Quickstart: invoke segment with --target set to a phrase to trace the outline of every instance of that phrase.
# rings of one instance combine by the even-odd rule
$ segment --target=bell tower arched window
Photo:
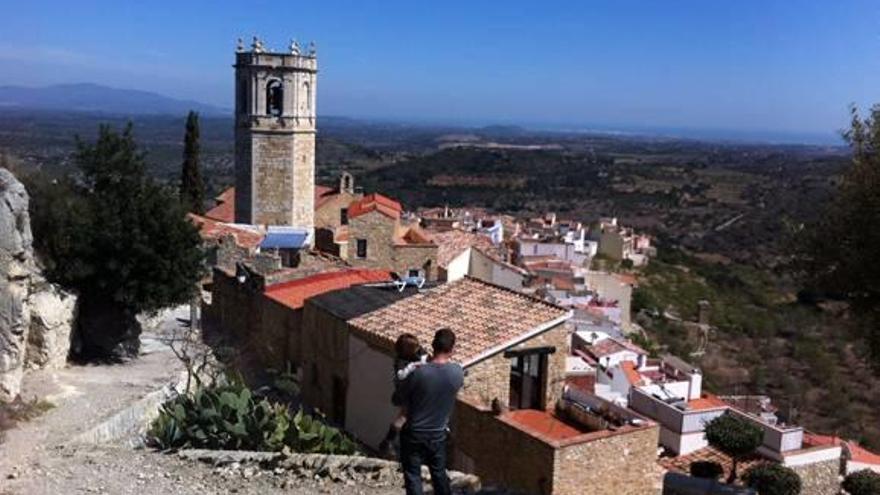
[[[267,83],[266,90],[266,114],[272,116],[281,116],[283,113],[283,104],[284,100],[283,95],[283,86],[281,81],[277,79],[273,79]]]

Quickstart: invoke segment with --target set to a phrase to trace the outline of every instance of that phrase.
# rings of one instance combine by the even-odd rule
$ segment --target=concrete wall
[[[626,326],[631,325],[631,309],[632,287],[618,279],[613,273],[588,271],[585,276],[585,281],[588,287],[596,291],[602,299],[618,300],[618,306],[621,311],[621,323]]]
[[[450,261],[445,269],[445,282],[451,282],[462,279],[469,274],[470,260],[472,249],[468,248],[455,257]]]
[[[470,260],[469,273],[472,277],[513,290],[518,291],[522,290],[525,278],[523,274],[489,257],[477,250],[469,249],[470,255]]]
[[[384,438],[392,421],[396,417],[397,409],[390,403],[393,390],[393,361],[391,357],[368,346],[364,341],[349,333],[348,346],[349,367],[345,429],[372,448],[378,448],[379,444]]]

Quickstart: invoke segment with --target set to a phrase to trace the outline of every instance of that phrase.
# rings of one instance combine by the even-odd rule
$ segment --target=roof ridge
[[[540,303],[549,307],[563,311],[568,312],[569,310],[560,306],[534,296],[517,291],[504,286],[499,285],[476,278],[466,274],[461,280],[469,280],[501,290],[531,301]],[[441,285],[440,287],[457,283],[460,281],[453,281],[453,282]]]

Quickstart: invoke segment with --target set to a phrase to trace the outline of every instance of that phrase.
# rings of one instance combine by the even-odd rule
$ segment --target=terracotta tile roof
[[[725,479],[729,476],[733,462],[731,457],[727,454],[711,446],[708,446],[683,456],[669,457],[662,457],[658,459],[658,463],[667,470],[688,474],[692,463],[700,461],[716,462],[722,466],[724,473],[719,479]],[[757,454],[753,454],[739,463],[737,469],[738,474],[745,473],[749,467],[762,462],[767,462]]]
[[[351,219],[373,211],[377,211],[391,218],[399,218],[402,211],[402,207],[400,203],[387,197],[377,193],[373,193],[351,203],[348,209],[348,218]]]
[[[438,265],[442,267],[447,267],[452,260],[470,247],[479,247],[491,251],[494,247],[489,237],[482,234],[467,232],[456,229],[442,232],[436,232],[432,234],[434,241],[438,245],[437,258]]]
[[[721,407],[726,407],[729,405],[724,401],[713,394],[703,393],[701,397],[698,399],[689,400],[687,404],[688,410],[700,410],[713,409]]]
[[[854,441],[846,441],[846,447],[849,451],[851,460],[862,463],[880,466],[880,455],[879,455],[864,448]]]
[[[336,272],[322,273],[270,286],[265,289],[265,296],[286,306],[293,309],[302,308],[306,299],[331,291],[350,287],[354,285],[390,281],[391,279],[390,273],[386,270],[350,269]]]
[[[194,225],[199,228],[199,233],[203,240],[213,241],[217,241],[230,234],[234,238],[236,245],[249,249],[254,249],[259,246],[265,235],[264,233],[244,227],[218,221],[191,213],[186,216]]]
[[[490,351],[499,352],[543,326],[557,320],[562,320],[571,314],[564,309],[546,302],[497,286],[469,278],[465,278],[454,282],[441,285],[362,316],[350,321],[352,329],[377,345],[390,350],[395,339],[401,334],[407,332],[415,334],[424,345],[429,344],[436,330],[447,326],[456,333],[457,339],[455,359],[467,366]]]
[[[315,194],[314,207],[316,210],[320,207],[325,204],[333,198],[339,192],[335,189],[330,187],[319,185],[315,185],[315,189],[314,196]]]
[[[215,197],[216,205],[206,212],[204,216],[217,221],[228,223],[234,223],[235,219],[235,187],[230,187]],[[336,190],[326,186],[316,185],[314,192],[314,207],[316,209],[331,199],[334,195],[338,194]]]
[[[634,362],[629,361],[624,361],[619,364],[624,373],[626,377],[629,384],[633,386],[637,386],[642,384],[643,382],[642,378],[638,371],[636,371]]]
[[[204,214],[205,217],[218,221],[228,223],[233,223],[235,219],[234,217],[235,203],[235,191],[234,187],[230,187],[215,197],[216,205]]]
[[[508,412],[503,415],[505,419],[518,425],[533,434],[553,440],[562,440],[578,436],[588,432],[588,430],[583,430],[563,421],[547,411],[527,409],[522,409]]]
[[[856,462],[880,466],[880,455],[870,451],[861,446],[855,441],[849,440],[845,440],[839,437],[830,435],[823,435],[805,431],[803,439],[803,447],[807,448],[821,446],[842,446],[850,459]]]
[[[597,358],[599,358],[627,350],[640,354],[648,354],[645,350],[636,345],[626,341],[618,340],[614,338],[607,338],[600,341],[587,348],[588,352]]]
[[[428,245],[432,246],[436,245],[433,240],[433,237],[416,224],[406,226],[400,226],[396,228],[395,237],[393,241],[396,245],[401,245],[405,246],[414,245]]]

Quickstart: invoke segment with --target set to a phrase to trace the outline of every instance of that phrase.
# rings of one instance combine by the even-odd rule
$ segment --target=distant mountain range
[[[63,84],[42,87],[0,86],[0,112],[4,108],[28,108],[46,110],[89,112],[128,115],[179,115],[194,110],[204,115],[228,115],[232,112],[226,109],[194,101],[176,99],[152,92],[127,89],[120,89],[89,83]]]

